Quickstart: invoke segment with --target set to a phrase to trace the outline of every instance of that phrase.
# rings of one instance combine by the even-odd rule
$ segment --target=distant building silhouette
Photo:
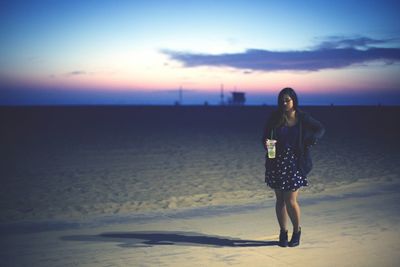
[[[220,97],[221,101],[220,99],[220,105],[225,105],[224,96],[224,86],[225,85],[221,84],[221,90]]]
[[[246,100],[244,92],[232,92],[232,97],[228,99],[228,103],[229,105],[238,106],[242,106],[244,105]]]
[[[178,100],[174,102],[175,106],[179,106],[183,104],[182,102],[183,100],[183,93],[182,86],[180,86],[178,92]]]

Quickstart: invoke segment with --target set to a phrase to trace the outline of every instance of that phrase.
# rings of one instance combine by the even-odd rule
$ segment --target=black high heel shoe
[[[295,247],[299,245],[300,243],[301,232],[301,228],[299,226],[299,230],[296,234],[294,231],[290,241],[288,245],[290,247]]]
[[[287,247],[288,245],[288,231],[286,230],[280,230],[279,240],[278,245],[281,247]]]

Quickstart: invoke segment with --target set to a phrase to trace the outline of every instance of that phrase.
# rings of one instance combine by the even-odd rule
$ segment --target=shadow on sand
[[[119,247],[150,247],[156,245],[168,245],[191,246],[220,247],[247,247],[270,246],[275,246],[279,243],[276,241],[266,241],[244,240],[227,237],[211,236],[199,233],[191,232],[158,231],[157,231],[146,231],[142,232],[119,232],[105,233],[97,235],[79,235],[65,236],[61,237],[62,240],[67,241],[105,242],[112,242],[119,243]]]

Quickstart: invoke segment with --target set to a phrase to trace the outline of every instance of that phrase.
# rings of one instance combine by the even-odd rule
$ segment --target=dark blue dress
[[[295,152],[299,138],[299,123],[291,127],[284,126],[276,129],[276,137],[277,141],[276,146],[276,159],[266,159],[266,164],[265,181],[269,187],[284,191],[294,191],[303,186],[307,186],[308,182],[306,176],[302,174],[298,166],[298,158]]]

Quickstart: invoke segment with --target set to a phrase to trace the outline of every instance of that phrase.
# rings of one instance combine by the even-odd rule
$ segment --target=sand
[[[1,256],[4,266],[233,266],[398,266],[400,259],[398,252],[400,248],[399,211],[400,195],[393,189],[399,185],[389,181],[377,190],[376,186],[359,184],[356,191],[326,196],[303,197],[300,202],[302,206],[302,237],[301,246],[294,248],[283,248],[276,246],[278,228],[274,215],[273,200],[256,205],[244,205],[232,207],[209,207],[190,212],[165,213],[144,217],[131,217],[119,218],[118,222],[92,221],[77,225],[53,225],[53,231],[38,226],[29,228],[21,225],[4,233],[1,242]]]
[[[309,177],[310,186],[300,190],[300,202],[302,209],[302,242],[299,248],[281,248],[276,245],[278,229],[274,211],[274,194],[263,182],[265,152],[259,143],[264,120],[271,108],[267,107],[228,108],[206,107],[76,107],[0,108],[2,130],[0,139],[1,145],[0,231],[1,237],[0,258],[4,266],[228,266],[397,266],[399,246],[400,195],[397,191],[400,181],[399,129],[393,122],[400,114],[398,107],[306,107],[311,114],[325,124],[328,133],[313,149],[314,168]]]

